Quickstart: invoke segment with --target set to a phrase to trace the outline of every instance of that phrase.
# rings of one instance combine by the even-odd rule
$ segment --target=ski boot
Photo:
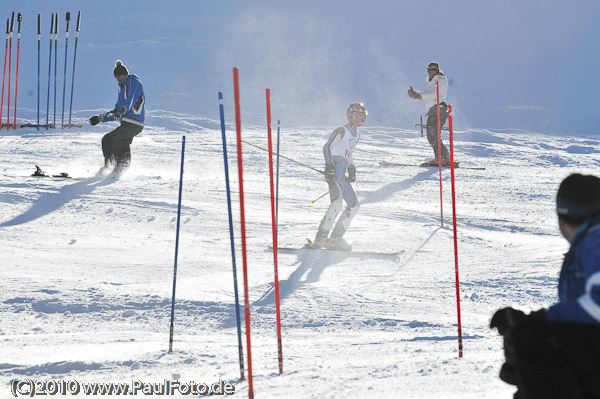
[[[330,250],[347,251],[352,251],[352,245],[348,243],[343,239],[343,235],[346,231],[342,228],[338,228],[336,227],[332,233],[330,239],[325,243],[325,247]]]
[[[47,176],[43,170],[37,165],[35,165],[36,169],[36,170],[31,176],[45,177]]]
[[[425,167],[438,167],[438,161],[437,159],[433,159],[433,160],[422,163],[420,166]]]
[[[315,238],[314,241],[310,241],[304,247],[304,248],[309,249],[318,249],[323,248],[324,244],[328,241],[327,240],[329,233],[329,231],[321,229],[319,229]]]

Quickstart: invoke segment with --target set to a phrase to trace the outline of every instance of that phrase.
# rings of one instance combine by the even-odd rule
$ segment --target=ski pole
[[[277,154],[280,157],[306,167],[319,173],[324,174],[324,171],[315,168],[311,166],[295,160],[285,156]],[[255,145],[244,140],[242,140],[242,142],[254,147],[268,152],[268,149]]]
[[[4,68],[3,78],[2,91],[2,98],[0,102],[0,130],[1,128],[2,114],[3,108],[4,94],[6,75],[6,64],[8,52],[9,36],[9,34],[10,18],[7,18],[6,39],[5,51]]]
[[[41,16],[42,15],[38,14],[38,53],[37,88],[37,130],[39,130],[40,126],[40,115],[39,117],[40,111],[40,67],[41,45]]]
[[[239,361],[241,380],[245,380],[244,369],[243,350],[241,332],[241,321],[239,305],[239,300],[235,254],[233,222],[231,200],[229,177],[228,160],[226,140],[223,100],[223,92],[218,93],[223,148],[226,186],[228,208],[231,253],[232,257],[235,306],[237,327]]]
[[[63,83],[63,91],[62,106],[61,129],[64,129],[64,116],[65,100],[66,84],[67,62],[68,43],[69,31],[70,12],[66,12],[66,29],[65,52],[64,70]]]
[[[73,67],[72,80],[71,95],[70,100],[69,123],[69,129],[71,126],[71,116],[72,112],[73,96],[74,87],[75,69],[75,65],[77,50],[78,38],[80,30],[81,15],[81,11],[79,11],[78,16],[76,28],[76,35],[74,49],[74,56]]]
[[[48,79],[47,101],[46,124],[46,130],[48,130],[49,126],[49,105],[50,97],[51,75],[51,71],[52,49],[52,41],[54,29],[54,14],[53,12],[51,18],[50,37],[49,56]]]
[[[54,72],[54,103],[53,122],[53,126],[56,130],[56,106],[57,84],[57,57],[58,53],[57,46],[58,33],[59,15],[57,12],[55,15],[54,45],[55,43]]]
[[[17,103],[18,78],[19,68],[19,62],[20,44],[21,30],[22,14],[18,13],[18,28],[17,51],[17,59],[16,68],[15,89],[15,93],[14,112],[14,116],[13,121],[15,131],[16,129]]]
[[[311,201],[311,204],[313,204],[318,201],[318,200],[322,198],[326,195],[329,194],[329,191],[327,191],[316,199]]]
[[[8,78],[8,82],[7,105],[7,130],[9,129],[10,123],[10,100],[11,78],[11,72],[12,50],[12,41],[14,21],[14,10],[12,13],[11,19],[10,30],[9,53],[9,61]]]
[[[182,197],[182,187],[184,168],[185,135],[182,139],[181,166],[180,175],[179,193],[176,236],[175,257],[174,265],[173,286],[172,302],[171,313],[170,328],[169,347],[169,353],[173,352],[172,348],[173,344],[174,324],[175,297],[176,287],[177,264],[178,252],[179,239],[180,223],[181,207]]]

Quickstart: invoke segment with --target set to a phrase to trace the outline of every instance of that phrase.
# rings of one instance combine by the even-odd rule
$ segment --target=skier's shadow
[[[411,178],[401,181],[388,184],[374,191],[368,192],[360,191],[361,198],[360,201],[361,205],[371,203],[380,202],[392,196],[394,193],[408,189],[416,183],[426,179],[435,173],[439,169],[432,168],[428,168]]]
[[[303,251],[297,254],[299,260],[295,264],[299,264],[295,271],[290,275],[288,279],[279,281],[279,286],[280,300],[284,299],[306,284],[311,284],[319,281],[321,275],[327,266],[342,262],[347,259],[349,255],[337,252],[319,251]],[[272,285],[253,305],[262,306],[271,305],[275,303],[275,295],[274,288]],[[306,279],[302,279],[306,274]]]
[[[83,196],[91,193],[98,187],[109,185],[116,180],[110,178],[106,179],[100,176],[95,176],[73,184],[63,186],[60,190],[53,192],[49,192],[42,194],[30,208],[22,214],[17,216],[12,219],[0,224],[0,227],[5,227],[18,225],[27,223],[53,212],[70,202]]]

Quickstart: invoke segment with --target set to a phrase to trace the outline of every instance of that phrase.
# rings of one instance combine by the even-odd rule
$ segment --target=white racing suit
[[[323,148],[324,156],[326,164],[333,164],[335,168],[335,178],[327,181],[329,186],[331,203],[320,224],[318,236],[325,233],[328,235],[333,228],[335,230],[330,239],[340,238],[345,232],[353,218],[358,211],[360,206],[357,197],[351,184],[346,175],[349,166],[353,164],[352,159],[352,154],[353,150],[360,139],[360,133],[356,131],[351,124],[347,124],[342,127],[336,129],[330,136]],[[343,202],[347,203],[344,210]],[[341,211],[341,217],[337,218]]]

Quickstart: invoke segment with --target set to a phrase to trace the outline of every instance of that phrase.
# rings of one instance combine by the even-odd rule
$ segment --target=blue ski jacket
[[[554,322],[566,322],[590,324],[600,324],[600,215],[585,222],[572,239],[570,249],[565,257],[560,274],[558,288],[559,302],[551,306],[546,313],[546,320]]]
[[[120,88],[117,101],[113,110],[102,115],[103,117],[103,121],[112,120],[120,120],[139,125],[144,126],[145,110],[145,99],[143,90],[143,86],[139,77],[134,74],[129,74],[122,83],[119,84]]]

